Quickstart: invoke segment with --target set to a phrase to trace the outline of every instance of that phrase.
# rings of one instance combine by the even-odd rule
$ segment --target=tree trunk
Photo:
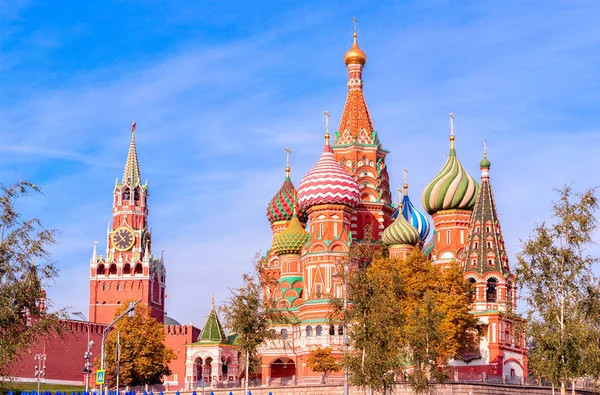
[[[561,383],[561,395],[566,395],[566,385],[564,380],[562,380]]]
[[[248,392],[249,372],[249,354],[247,351],[246,356],[246,360],[245,373],[246,377],[245,384],[245,395],[248,395],[249,391]]]

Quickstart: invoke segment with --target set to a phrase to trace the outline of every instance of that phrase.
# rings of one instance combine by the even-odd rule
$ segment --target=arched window
[[[488,266],[494,266],[494,259],[492,258],[488,258],[487,260]]]
[[[100,264],[97,269],[97,274],[103,274],[101,275],[105,274],[105,266],[102,264]]]
[[[317,325],[316,328],[315,333],[316,331],[316,336],[321,336],[322,334],[322,327],[321,325]]]
[[[310,325],[306,327],[306,337],[311,337],[312,335],[312,325],[311,327]]]
[[[123,200],[130,200],[130,190],[127,188],[126,188],[123,193]]]
[[[486,297],[486,301],[489,302],[496,302],[497,300],[497,290],[496,288],[497,284],[497,280],[494,278],[489,278],[487,282]]]
[[[476,240],[473,244],[473,248],[475,249],[478,249],[478,243]]]
[[[281,332],[281,339],[285,339],[284,340],[288,338],[288,333],[287,329],[282,329]]]
[[[491,241],[487,241],[487,248],[492,248],[492,242]]]
[[[127,275],[131,274],[131,265],[128,263],[127,262],[124,266],[123,270],[123,274],[129,274]]]
[[[107,285],[105,282],[103,285],[103,291],[106,291],[107,289]]]
[[[329,330],[329,335],[333,336],[334,334],[335,336],[335,327],[332,325],[330,325]]]
[[[338,330],[338,335],[343,335],[344,333],[344,329],[343,325],[339,325]]]
[[[122,284],[118,283],[117,284],[116,290],[119,291],[121,290],[121,285]]]
[[[111,264],[109,271],[109,275],[116,275],[117,273],[117,268],[116,264]]]
[[[508,303],[512,303],[513,293],[512,284],[511,282],[507,282],[506,289],[506,300]]]
[[[135,274],[141,274],[143,273],[143,269],[141,264],[139,262],[137,265],[136,263],[135,270]]]
[[[139,188],[136,188],[134,191],[134,201],[137,202],[139,201],[140,197],[140,193]]]
[[[471,300],[473,302],[476,300],[477,296],[476,280],[474,278],[470,278],[469,281],[470,288]]]
[[[486,232],[488,232],[488,234],[491,230],[491,228],[488,224],[486,227]]]

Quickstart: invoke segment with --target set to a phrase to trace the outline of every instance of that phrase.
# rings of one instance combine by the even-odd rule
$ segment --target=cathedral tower
[[[458,259],[465,244],[473,207],[475,202],[478,186],[476,181],[470,177],[459,161],[455,151],[454,118],[450,113],[450,127],[451,131],[450,142],[450,151],[448,159],[438,174],[426,187],[422,196],[423,206],[433,219],[435,232],[435,246],[431,251],[431,259],[433,263],[446,264]]]
[[[370,237],[375,240],[379,240],[384,229],[393,221],[392,216],[394,210],[391,205],[391,196],[388,173],[385,162],[388,151],[383,149],[375,130],[364,98],[362,72],[367,59],[366,55],[357,44],[357,35],[355,26],[353,46],[345,53],[344,60],[348,73],[348,92],[339,128],[335,135],[333,149],[335,160],[354,176],[360,189],[360,201],[353,216],[352,225],[353,237],[360,240]]]
[[[164,307],[166,280],[166,273],[163,257],[157,258],[152,257],[152,242],[148,222],[148,184],[142,184],[135,142],[136,121],[132,125],[131,141],[121,183],[117,181],[114,188],[112,209],[113,219],[107,230],[106,257],[98,256],[95,243],[90,265],[90,304],[89,319],[94,322],[109,323],[114,319],[114,315],[119,306],[129,300],[140,300],[150,308],[151,314],[156,320],[162,323],[164,319]]]

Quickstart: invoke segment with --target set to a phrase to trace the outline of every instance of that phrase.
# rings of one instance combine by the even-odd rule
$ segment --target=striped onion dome
[[[411,225],[416,228],[419,233],[420,240],[425,240],[429,234],[431,226],[427,218],[424,213],[415,208],[410,199],[407,192],[408,187],[405,183],[405,193],[402,200],[401,210],[404,217]]]
[[[457,158],[454,146],[454,135],[450,136],[451,144],[450,155],[443,167],[438,174],[426,187],[422,196],[422,202],[426,211],[431,215],[441,210],[461,209],[466,210],[471,210],[474,206],[478,188],[478,184],[465,170]]]
[[[360,199],[359,187],[354,179],[335,159],[328,140],[330,135],[326,133],[326,140],[325,149],[320,158],[313,168],[306,174],[299,184],[298,193],[298,204],[304,209],[321,204],[341,204],[353,207],[357,205]]]
[[[403,215],[398,215],[394,222],[385,229],[382,235],[382,240],[387,246],[396,245],[409,245],[416,246],[420,240],[419,233],[415,227],[409,223]]]
[[[286,177],[279,191],[274,196],[269,203],[267,209],[267,216],[270,222],[273,223],[280,221],[288,221],[292,218],[297,201],[297,192],[290,178],[289,172],[289,166],[286,170]],[[307,221],[305,212],[301,210],[299,217],[300,223],[306,223]]]
[[[273,252],[277,255],[292,254],[298,255],[301,251],[302,247],[308,240],[308,233],[300,222],[295,210],[293,216],[287,228],[276,235],[273,240],[272,247]]]

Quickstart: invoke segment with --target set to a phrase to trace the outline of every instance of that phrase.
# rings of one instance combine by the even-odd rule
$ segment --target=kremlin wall
[[[272,290],[278,306],[298,317],[299,325],[273,327],[279,337],[262,345],[260,352],[262,365],[260,375],[263,383],[284,382],[321,375],[310,371],[306,362],[311,349],[328,345],[341,355],[344,340],[343,327],[330,323],[330,297],[343,298],[345,289],[336,269],[354,243],[380,241],[387,245],[391,256],[402,259],[415,249],[421,249],[433,263],[442,266],[454,261],[461,262],[465,277],[475,288],[471,312],[477,317],[483,334],[478,350],[464,355],[463,361],[451,361],[452,369],[461,374],[485,374],[489,376],[527,377],[527,353],[522,336],[516,336],[512,321],[503,314],[517,303],[516,286],[509,264],[490,180],[491,163],[484,150],[478,180],[467,173],[459,159],[453,117],[450,113],[449,153],[444,165],[422,192],[421,202],[425,212],[418,210],[418,199],[411,198],[405,169],[402,199],[394,205],[388,173],[401,171],[386,167],[386,156],[394,150],[384,150],[385,135],[377,133],[366,103],[363,88],[363,71],[368,58],[358,44],[355,31],[353,44],[344,57],[348,76],[346,101],[338,129],[330,135],[328,113],[323,147],[315,147],[315,154],[321,150],[320,158],[295,188],[288,159],[283,185],[268,204],[267,215],[273,234],[272,244],[262,259],[263,266],[277,279],[277,288]],[[239,382],[238,351],[222,327],[214,303],[203,328],[180,324],[165,314],[165,295],[167,284],[167,268],[162,253],[155,257],[149,223],[148,183],[142,184],[135,141],[136,126],[133,122],[129,149],[122,178],[114,185],[112,201],[112,220],[107,229],[105,254],[99,254],[96,245],[89,263],[89,317],[91,322],[67,321],[75,330],[63,340],[56,338],[43,339],[13,370],[14,376],[33,381],[33,355],[43,348],[47,356],[46,382],[83,383],[82,368],[88,333],[95,342],[91,352],[98,356],[101,329],[113,320],[116,309],[126,301],[141,299],[156,320],[164,324],[167,345],[173,349],[177,357],[170,365],[172,373],[164,382],[173,388],[196,388],[202,380],[210,385]]]

